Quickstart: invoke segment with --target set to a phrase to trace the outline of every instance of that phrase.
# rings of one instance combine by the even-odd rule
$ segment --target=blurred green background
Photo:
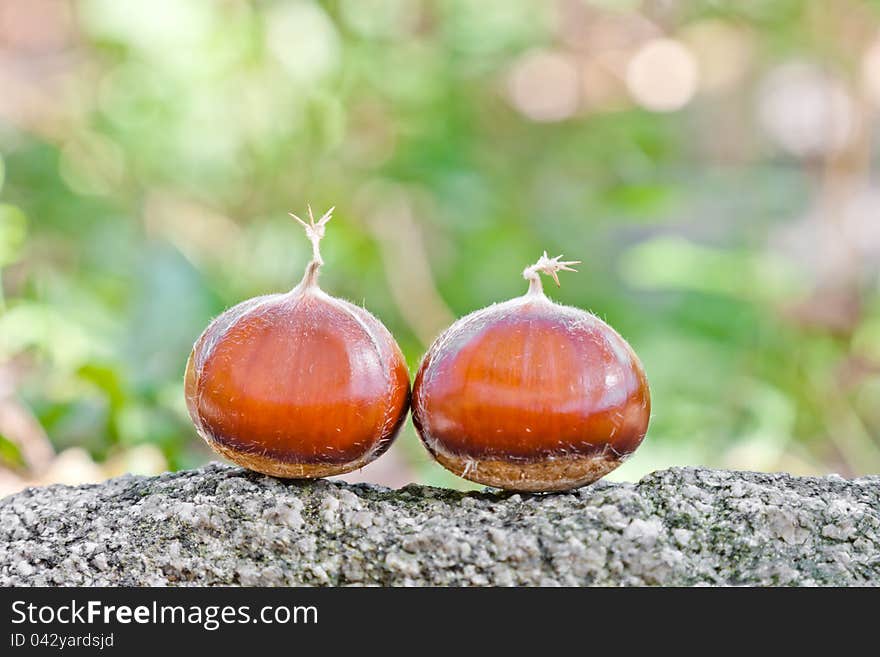
[[[397,337],[413,370],[430,341],[457,316],[524,292],[521,270],[545,249],[585,263],[548,292],[556,300],[592,310],[617,328],[640,354],[652,383],[654,414],[645,445],[612,477],[631,480],[661,466],[692,465],[850,475],[880,471],[880,194],[875,169],[880,98],[880,4],[850,1],[339,0],[326,2],[269,0],[0,0],[0,494],[31,483],[90,481],[128,471],[147,473],[194,466],[211,458],[186,417],[182,388],[183,369],[192,343],[212,317],[244,298],[292,287],[309,257],[308,241],[286,212],[338,207],[323,245],[323,289],[366,305]],[[352,478],[396,485],[411,481],[456,486],[465,484],[431,463],[409,424],[390,453]]]

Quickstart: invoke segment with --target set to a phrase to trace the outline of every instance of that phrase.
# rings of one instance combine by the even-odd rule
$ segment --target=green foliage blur
[[[182,373],[191,345],[213,316],[248,297],[291,288],[309,258],[308,241],[286,212],[337,208],[323,245],[322,288],[367,306],[399,340],[413,371],[431,339],[457,316],[526,291],[520,272],[545,250],[584,262],[548,293],[558,301],[590,309],[619,330],[643,359],[652,387],[654,412],[646,444],[614,476],[630,480],[659,467],[687,464],[852,475],[880,471],[880,193],[875,170],[880,89],[880,11],[876,3],[844,1],[428,0],[2,0],[0,9],[0,464],[20,482],[74,477],[50,472],[53,462],[74,449],[87,476],[194,466],[212,457],[192,428],[183,403]],[[409,423],[376,481],[463,485],[428,461]]]

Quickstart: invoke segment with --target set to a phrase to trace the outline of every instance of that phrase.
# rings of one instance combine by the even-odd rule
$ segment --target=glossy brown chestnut
[[[199,433],[216,452],[243,466],[270,475],[288,478],[313,478],[345,473],[363,466],[381,455],[391,444],[405,418],[409,400],[409,377],[404,358],[394,339],[381,322],[364,309],[326,294],[316,284],[321,261],[318,245],[330,216],[329,212],[318,221],[302,222],[313,244],[313,257],[300,284],[289,292],[250,299],[230,309],[212,322],[197,341],[186,368],[185,388],[188,410]]]
[[[591,313],[551,302],[543,293],[538,272],[553,276],[575,263],[546,256],[523,273],[531,285],[526,295],[479,310],[459,320],[434,342],[424,359],[414,381],[412,410],[415,427],[428,450],[439,463],[459,476],[481,484],[519,491],[547,491],[571,489],[593,482],[616,467],[639,446],[647,430],[651,408],[648,383],[640,361],[625,340],[609,326]]]

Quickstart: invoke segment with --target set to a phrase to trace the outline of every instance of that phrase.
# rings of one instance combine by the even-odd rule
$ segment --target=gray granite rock
[[[603,483],[565,494],[462,493],[416,486],[396,490],[324,481],[305,483],[279,481],[225,465],[214,464],[195,470],[150,477],[125,476],[95,486],[34,488],[0,500],[0,585],[342,585],[347,584],[426,585],[880,585],[880,476],[845,481],[841,477],[800,478],[784,475],[679,468],[657,472],[634,484]]]

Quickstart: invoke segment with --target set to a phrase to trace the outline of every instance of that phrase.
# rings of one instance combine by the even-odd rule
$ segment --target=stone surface
[[[654,473],[637,484],[602,483],[566,494],[529,495],[489,492],[468,494],[415,486],[395,490],[323,481],[307,483],[284,482],[214,463],[201,469],[148,478],[126,476],[94,486],[34,488],[0,500],[0,585],[297,585],[379,584],[384,585],[880,585],[880,476],[847,481],[839,477],[797,478],[787,475],[677,468]]]

